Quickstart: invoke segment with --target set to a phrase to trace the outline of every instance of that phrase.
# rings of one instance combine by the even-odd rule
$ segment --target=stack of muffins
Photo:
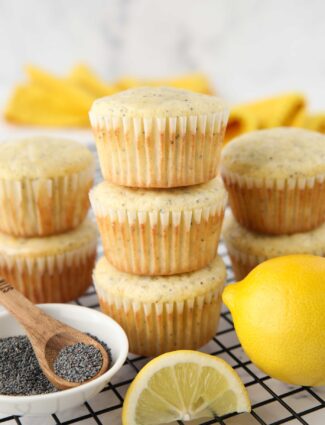
[[[226,217],[223,230],[223,234],[232,263],[236,279],[240,280],[259,263],[273,257],[294,254],[302,254],[325,255],[325,137],[318,133],[301,129],[287,128],[276,128],[253,132],[234,139],[224,149],[222,155],[222,176],[229,195],[230,204],[233,214]]]
[[[227,110],[219,98],[168,88],[138,88],[95,101],[90,112],[90,118],[95,137],[102,173],[105,181],[96,186],[90,193],[90,201],[96,217],[103,243],[105,256],[98,261],[94,273],[94,281],[102,310],[120,323],[128,335],[131,352],[144,355],[156,355],[167,351],[184,348],[198,348],[214,337],[220,313],[221,296],[226,274],[224,264],[216,254],[227,197],[221,178],[217,177],[220,155],[227,117]]]
[[[7,142],[0,145],[0,274],[31,300],[36,303],[49,302],[63,302],[72,300],[83,294],[91,282],[91,275],[96,255],[97,233],[95,224],[85,218],[89,207],[88,192],[93,183],[94,173],[94,159],[90,151],[81,145],[72,141],[45,137],[39,137]]]

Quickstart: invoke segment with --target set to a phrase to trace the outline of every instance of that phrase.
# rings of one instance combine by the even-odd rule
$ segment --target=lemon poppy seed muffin
[[[187,186],[206,182],[217,175],[221,148],[228,115],[224,102],[216,97],[173,88],[161,87],[143,87],[128,90],[94,101],[90,113],[90,118],[96,142],[102,173],[106,181],[120,185],[134,187],[161,188]]]
[[[94,159],[90,151],[80,144],[70,140],[42,137],[35,137],[7,142],[0,145],[0,231],[16,236],[27,237],[52,235],[67,231],[76,227],[84,220],[89,207],[88,192],[93,183],[94,171]]]
[[[221,178],[217,178],[205,184],[185,188],[161,189],[138,189],[116,186],[104,181],[93,188],[90,193],[90,201],[97,220],[103,243],[106,258],[117,268],[122,271],[143,275],[165,275],[188,272],[204,267],[214,258],[216,254],[227,197]]]
[[[308,232],[286,235],[275,236],[262,234],[249,231],[238,223],[231,214],[225,218],[222,233],[229,254],[236,279],[241,280],[254,268],[262,262],[275,257],[284,256],[294,254],[307,254],[321,256],[325,256],[325,223],[315,229]]]
[[[55,236],[31,238],[18,238],[0,233],[0,276],[4,277],[34,303],[57,302],[65,302],[70,301],[82,295],[91,283],[91,277],[96,255],[97,231],[95,224],[87,218],[77,229]]]
[[[311,230],[325,221],[325,136],[318,133],[306,130],[291,128],[276,128],[268,130],[262,130],[246,134],[231,141],[224,149],[222,155],[222,175],[229,194],[229,199],[232,210],[237,220],[244,226],[253,231],[271,234],[289,234]]]
[[[196,272],[173,276],[163,277],[137,276],[120,272],[111,265],[103,256],[96,265],[93,276],[94,282],[102,311],[117,321],[126,331],[129,341],[131,352],[142,355],[151,356],[178,349],[196,349],[208,342],[215,334],[219,320],[221,304],[221,295],[226,277],[226,270],[223,262],[220,257],[216,257],[208,266]]]

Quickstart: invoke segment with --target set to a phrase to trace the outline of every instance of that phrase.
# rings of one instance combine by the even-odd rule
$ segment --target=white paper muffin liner
[[[238,281],[242,280],[245,276],[259,264],[267,260],[269,257],[261,256],[257,256],[246,253],[238,250],[227,242],[225,242],[229,256],[231,260],[232,267],[234,274],[236,280]]]
[[[105,180],[120,185],[134,187],[154,187],[159,188],[187,186],[206,182],[212,179],[217,175],[221,149],[229,112],[225,110],[218,113],[206,115],[163,118],[136,118],[107,116],[103,117],[90,112],[90,119],[96,142],[102,174]]]
[[[0,222],[0,231],[15,236],[25,237],[40,236],[45,236],[62,233],[77,227],[84,219],[89,208],[88,193],[93,183],[94,173],[94,166],[92,165],[82,172],[55,178],[47,179],[40,178],[36,179],[12,180],[0,179],[0,203],[1,207]]]
[[[258,255],[248,254],[239,249],[238,250],[234,243],[230,243],[225,240],[226,247],[231,260],[232,266],[236,280],[238,281],[242,279],[252,270],[258,265],[263,262],[269,259],[276,257],[276,255]],[[299,246],[296,253],[301,255],[301,253],[319,256],[325,257],[325,249],[315,248],[314,250],[310,250],[306,249],[303,253],[300,246]],[[283,253],[278,256],[287,255],[292,255],[294,252],[293,246],[287,253]]]
[[[109,262],[118,269],[125,272],[143,275],[168,275],[193,271],[204,267],[211,262],[216,255],[227,197],[226,196],[220,204],[210,207],[177,211],[154,211],[148,212],[138,211],[106,209],[89,194],[92,206],[95,213],[104,248],[105,255]]]
[[[11,283],[28,298],[35,303],[58,302],[66,302],[77,298],[82,295],[92,282],[92,272],[96,256],[97,240],[95,239],[85,245],[72,251],[63,253],[56,255],[40,255],[36,257],[31,257],[15,255],[11,255],[1,252],[0,259],[0,275]]]
[[[131,353],[147,356],[155,356],[167,352],[180,349],[197,349],[207,343],[215,334],[220,316],[221,302],[221,289],[183,301],[175,301],[160,303],[147,303],[133,302],[128,299],[111,295],[100,287],[96,287],[102,311],[118,322],[123,328],[128,336]]]
[[[325,175],[318,175],[314,177],[306,178],[301,177],[297,178],[279,179],[255,179],[230,173],[223,169],[222,176],[229,195],[229,202],[234,215],[238,222],[246,228],[256,232],[278,235],[283,234],[290,234],[312,230],[322,224],[325,220]]]

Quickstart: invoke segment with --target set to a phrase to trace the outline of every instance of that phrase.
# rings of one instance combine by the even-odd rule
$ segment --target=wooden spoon
[[[23,326],[30,341],[41,368],[43,372],[50,382],[58,389],[63,390],[75,387],[92,380],[98,377],[107,371],[110,363],[109,356],[102,345],[89,336],[53,318],[46,314],[16,290],[8,283],[4,279],[0,277],[0,302],[19,322]],[[100,351],[103,360],[101,368],[97,375],[87,381],[80,383],[68,381],[55,374],[53,366],[55,360],[61,349],[77,343],[81,343],[94,346]]]

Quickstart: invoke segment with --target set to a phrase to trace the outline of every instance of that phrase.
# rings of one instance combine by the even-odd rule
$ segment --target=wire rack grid
[[[243,351],[235,333],[232,319],[228,310],[223,308],[217,334],[201,351],[223,358],[236,370],[248,390],[252,404],[251,412],[238,415],[233,413],[222,417],[217,417],[212,420],[191,422],[191,425],[210,425],[214,424],[231,425],[252,425],[256,424],[271,425],[287,424],[292,425],[325,425],[325,394],[323,389],[286,385],[264,374],[252,364]],[[88,425],[92,424],[105,425],[121,425],[121,410],[123,405],[124,397],[128,387],[138,372],[150,359],[130,354],[119,372],[99,395],[79,408],[47,417],[32,417],[4,416],[0,414],[0,424],[13,425],[64,425],[77,424]],[[93,285],[83,296],[75,301],[76,304],[96,309],[100,309]],[[219,246],[219,253],[226,264],[228,275],[227,283],[233,282],[233,274],[228,256],[222,240]],[[100,173],[97,166],[96,180],[101,181]],[[173,425],[187,425],[179,420]],[[97,252],[102,256],[102,248],[100,244]],[[90,149],[94,151],[93,145],[89,145]]]

